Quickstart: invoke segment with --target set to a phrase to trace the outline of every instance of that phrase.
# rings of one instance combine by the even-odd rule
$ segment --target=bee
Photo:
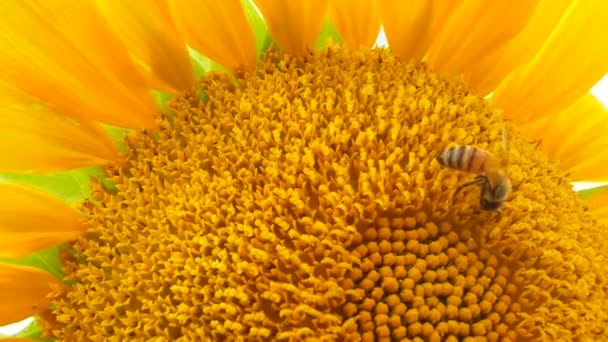
[[[508,145],[506,127],[503,126],[502,148],[504,156],[499,157],[483,149],[473,146],[454,146],[443,151],[437,159],[440,164],[446,167],[453,169],[476,174],[476,178],[459,186],[454,193],[453,197],[464,188],[471,185],[476,185],[480,187],[480,205],[483,210],[494,211],[500,210],[504,205],[512,189],[512,183],[507,173],[508,159]]]

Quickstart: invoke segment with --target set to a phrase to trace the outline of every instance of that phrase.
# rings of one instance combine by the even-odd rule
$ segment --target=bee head
[[[480,205],[483,210],[494,211],[496,211],[500,209],[504,206],[504,201],[490,201],[484,198],[481,198]]]
[[[504,178],[503,181],[495,185],[492,190],[492,196],[495,200],[499,200],[499,199],[503,201],[506,200],[510,192],[511,192],[512,186],[511,182],[509,178]]]
[[[511,191],[511,182],[508,178],[504,178],[501,182],[497,183],[491,188],[487,183],[482,185],[482,192],[480,202],[481,207],[485,210],[496,211],[502,208],[507,198]]]

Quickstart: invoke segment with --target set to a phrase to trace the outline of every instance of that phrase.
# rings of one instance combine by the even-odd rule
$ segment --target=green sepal
[[[59,258],[59,254],[60,246],[54,246],[49,248],[32,253],[22,258],[8,258],[4,257],[0,258],[0,263],[28,266],[44,270],[61,280],[65,277],[65,273],[62,271],[62,267]]]
[[[60,172],[41,174],[0,174],[0,182],[20,184],[32,187],[48,193],[61,200],[69,204],[73,205],[90,196],[90,177],[98,177],[102,175],[102,170],[98,167],[80,169]],[[22,258],[0,258],[0,262],[35,267],[46,271],[63,280],[64,275],[58,255],[60,246],[54,246],[49,248],[32,253]]]
[[[270,35],[267,27],[261,14],[257,9],[251,0],[241,0],[245,15],[253,31],[255,39],[257,60],[259,61],[264,52],[269,48],[273,41]]]
[[[318,50],[328,47],[331,43],[338,44],[342,44],[343,40],[334,25],[329,18],[326,18],[324,22],[322,27],[321,32],[317,40],[315,45],[315,49]]]
[[[577,195],[584,200],[586,200],[595,195],[598,194],[604,190],[608,189],[608,186],[604,185],[605,186],[594,187],[596,188],[591,188],[579,191],[577,191]]]
[[[88,196],[90,192],[90,178],[99,176],[103,173],[100,167],[85,168],[59,172],[40,174],[30,174],[4,173],[0,174],[0,182],[23,184],[46,192],[70,204],[78,203]]]
[[[127,150],[124,140],[125,136],[133,130],[130,129],[114,126],[102,124],[102,126],[116,146],[121,153],[125,153]]]
[[[113,181],[108,178],[105,176],[100,176],[99,179],[101,183],[107,191],[114,193],[118,191],[118,189]]]
[[[40,323],[37,318],[36,318],[22,330],[15,334],[14,337],[18,337],[25,338],[35,339],[39,341],[55,341],[51,338],[42,338],[43,331]]]
[[[197,79],[201,79],[204,74],[210,71],[228,71],[225,67],[209,58],[205,56],[196,50],[188,46],[188,49],[195,72]]]
[[[156,105],[162,113],[166,113],[167,117],[172,121],[174,114],[169,106],[170,101],[174,98],[174,94],[169,93],[157,90],[152,90],[152,95]]]
[[[161,112],[168,113],[172,111],[169,107],[169,103],[174,97],[174,95],[170,93],[165,92],[156,90],[152,90],[152,95],[155,102]]]

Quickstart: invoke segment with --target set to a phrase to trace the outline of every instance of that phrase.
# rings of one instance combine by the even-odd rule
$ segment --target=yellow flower
[[[1,325],[37,314],[46,336],[64,340],[281,340],[430,340],[605,340],[608,336],[607,230],[570,188],[569,180],[606,180],[606,139],[597,133],[608,121],[605,108],[587,92],[608,70],[608,46],[602,43],[608,4],[601,1],[345,1],[289,1],[255,0],[263,21],[249,1],[132,0],[60,1],[5,0],[0,22],[0,84],[3,103],[0,170],[17,173],[38,173],[101,166],[104,173],[92,177],[90,197],[73,206],[44,191],[14,184],[0,184],[0,254],[15,259],[58,244],[65,278],[20,260],[0,263]],[[452,145],[473,145],[501,156],[503,126],[509,133],[506,170],[514,186],[502,211],[481,211],[478,187],[454,191],[475,175],[442,167],[436,157]],[[222,65],[197,80],[189,56],[205,56]],[[130,128],[122,154],[108,134],[109,126]],[[166,112],[157,109],[152,90],[175,95]],[[371,49],[382,24],[391,49]],[[598,195],[590,206],[601,219],[605,200]],[[333,26],[340,35],[334,44],[324,41]]]

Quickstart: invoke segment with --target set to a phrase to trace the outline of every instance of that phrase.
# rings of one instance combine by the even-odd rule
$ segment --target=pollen
[[[208,74],[201,82],[205,100],[193,95],[179,96],[172,104],[172,115],[159,119],[160,131],[139,130],[125,140],[128,150],[120,163],[104,168],[112,187],[94,181],[92,198],[81,206],[89,227],[88,234],[73,244],[73,257],[64,260],[70,291],[52,296],[55,319],[48,319],[46,333],[62,340],[190,340],[302,340],[385,341],[409,339],[430,341],[485,340],[604,340],[608,338],[607,232],[588,214],[557,165],[551,162],[485,99],[473,95],[459,78],[443,79],[423,64],[399,62],[387,50],[353,51],[332,48],[295,57],[270,50],[253,73],[236,75]],[[470,186],[455,195],[454,189],[475,176],[443,167],[435,160],[442,151],[453,145],[472,145],[500,154],[503,124],[509,130],[508,173],[514,188],[502,211],[482,211],[479,206],[480,187]]]

